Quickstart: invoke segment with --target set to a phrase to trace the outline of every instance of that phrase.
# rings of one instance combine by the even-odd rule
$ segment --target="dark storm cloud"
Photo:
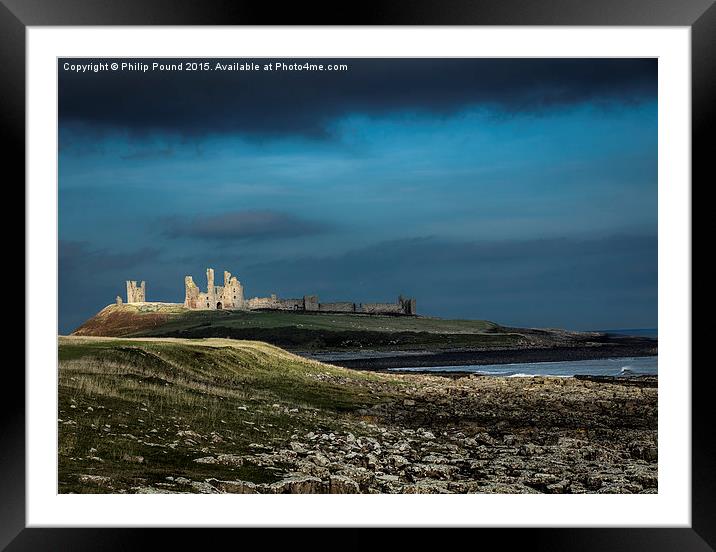
[[[598,238],[559,238],[524,240],[484,241],[464,241],[425,237],[399,240],[380,243],[335,257],[315,257],[279,262],[293,274],[310,273],[309,282],[317,268],[328,276],[328,281],[342,281],[371,278],[377,276],[382,280],[391,279],[396,275],[406,285],[425,279],[425,284],[475,278],[490,290],[535,288],[558,290],[566,287],[613,288],[616,281],[620,282],[646,280],[656,276],[656,238],[649,236],[609,236]],[[267,263],[251,267],[258,271],[275,272],[275,263]],[[602,267],[604,259],[619,260]]]
[[[622,324],[642,326],[656,319],[657,293],[657,238],[650,236],[610,236],[584,239],[569,238],[499,241],[463,241],[434,238],[422,238],[385,242],[334,257],[319,257],[247,266],[240,276],[252,294],[276,291],[285,296],[300,296],[305,293],[318,293],[323,300],[381,301],[394,299],[400,293],[417,297],[419,313],[450,317],[485,318],[508,324],[534,326],[553,326],[592,329]],[[290,282],[283,276],[291,273]]]
[[[58,248],[60,278],[65,274],[70,274],[80,270],[88,274],[127,269],[132,268],[149,260],[156,259],[159,250],[151,248],[141,248],[130,253],[114,252],[104,249],[93,249],[87,242],[59,240]]]
[[[199,216],[191,218],[179,217],[170,217],[164,220],[164,234],[169,237],[176,238],[186,237],[207,240],[259,240],[297,237],[321,233],[327,230],[328,226],[322,223],[303,219],[287,213],[269,210],[251,210],[224,213],[219,215]]]
[[[107,304],[117,295],[124,296],[124,282],[128,279],[143,279],[145,273],[144,269],[148,264],[156,262],[159,252],[151,248],[142,248],[130,253],[116,252],[106,249],[93,248],[87,242],[60,240],[58,253],[59,317],[59,331],[63,334],[71,332],[90,316]]]
[[[133,133],[173,133],[181,136],[231,132],[257,136],[288,134],[318,137],[327,135],[330,121],[346,114],[380,115],[394,111],[451,114],[470,106],[484,106],[503,113],[538,112],[586,103],[625,104],[657,99],[657,59],[399,59],[307,60],[314,63],[346,62],[351,68],[345,72],[288,72],[280,71],[232,72],[202,71],[148,72],[116,71],[77,73],[62,70],[65,59],[59,62],[59,115],[61,123],[88,133],[92,129],[127,130]],[[72,59],[73,64],[96,61]],[[174,63],[180,60],[162,59],[161,63]],[[276,60],[259,60],[252,61],[262,64]]]

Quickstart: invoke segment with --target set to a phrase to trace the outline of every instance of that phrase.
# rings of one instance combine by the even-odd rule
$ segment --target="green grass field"
[[[59,337],[59,492],[110,492],[161,483],[167,476],[220,477],[266,483],[279,479],[280,466],[272,469],[244,464],[240,466],[203,466],[193,461],[199,456],[209,454],[243,455],[257,452],[253,443],[285,443],[294,432],[317,431],[355,418],[355,411],[394,399],[400,392],[400,380],[391,376],[353,371],[304,359],[264,343],[231,340],[127,339],[80,337]],[[111,477],[112,490],[99,483]]]
[[[498,328],[497,324],[482,320],[448,320],[433,318],[369,315],[333,313],[267,312],[233,311],[180,311],[179,316],[171,317],[158,331],[165,332],[185,330],[208,324],[234,329],[257,328],[267,329],[292,326],[298,329],[311,330],[390,332],[424,332],[442,334],[470,334],[487,332]]]

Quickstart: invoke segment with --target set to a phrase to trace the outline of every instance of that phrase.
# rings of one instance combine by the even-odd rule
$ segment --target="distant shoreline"
[[[358,358],[335,360],[321,360],[326,363],[353,369],[379,371],[385,371],[398,368],[419,367],[515,364],[523,363],[573,361],[646,356],[658,356],[658,340],[643,338],[632,338],[617,344],[603,344],[591,346],[570,346],[542,348],[516,348],[506,349],[450,351],[420,354],[399,354],[374,358]]]

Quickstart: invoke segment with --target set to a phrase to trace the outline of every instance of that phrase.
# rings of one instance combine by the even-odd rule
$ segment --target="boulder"
[[[317,494],[325,492],[323,482],[319,478],[311,476],[296,476],[287,478],[269,485],[268,492],[275,494]]]
[[[406,458],[400,455],[395,454],[388,456],[387,461],[388,465],[395,469],[399,470],[406,466],[410,463]]]
[[[238,494],[256,494],[259,492],[256,484],[251,482],[236,480],[238,481],[214,481],[213,484],[221,493]]]
[[[207,482],[203,481],[192,481],[191,486],[194,491],[201,494],[214,494],[219,492],[213,486]]]
[[[360,493],[360,489],[358,483],[348,477],[339,475],[334,475],[330,477],[329,486],[329,490],[330,494],[356,494]]]

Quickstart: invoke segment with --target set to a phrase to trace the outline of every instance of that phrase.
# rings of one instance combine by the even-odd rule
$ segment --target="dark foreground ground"
[[[657,492],[657,378],[508,378],[380,373],[350,370],[301,358],[264,343],[218,339],[113,339],[76,337],[60,338],[58,483],[60,493],[649,493]]]

